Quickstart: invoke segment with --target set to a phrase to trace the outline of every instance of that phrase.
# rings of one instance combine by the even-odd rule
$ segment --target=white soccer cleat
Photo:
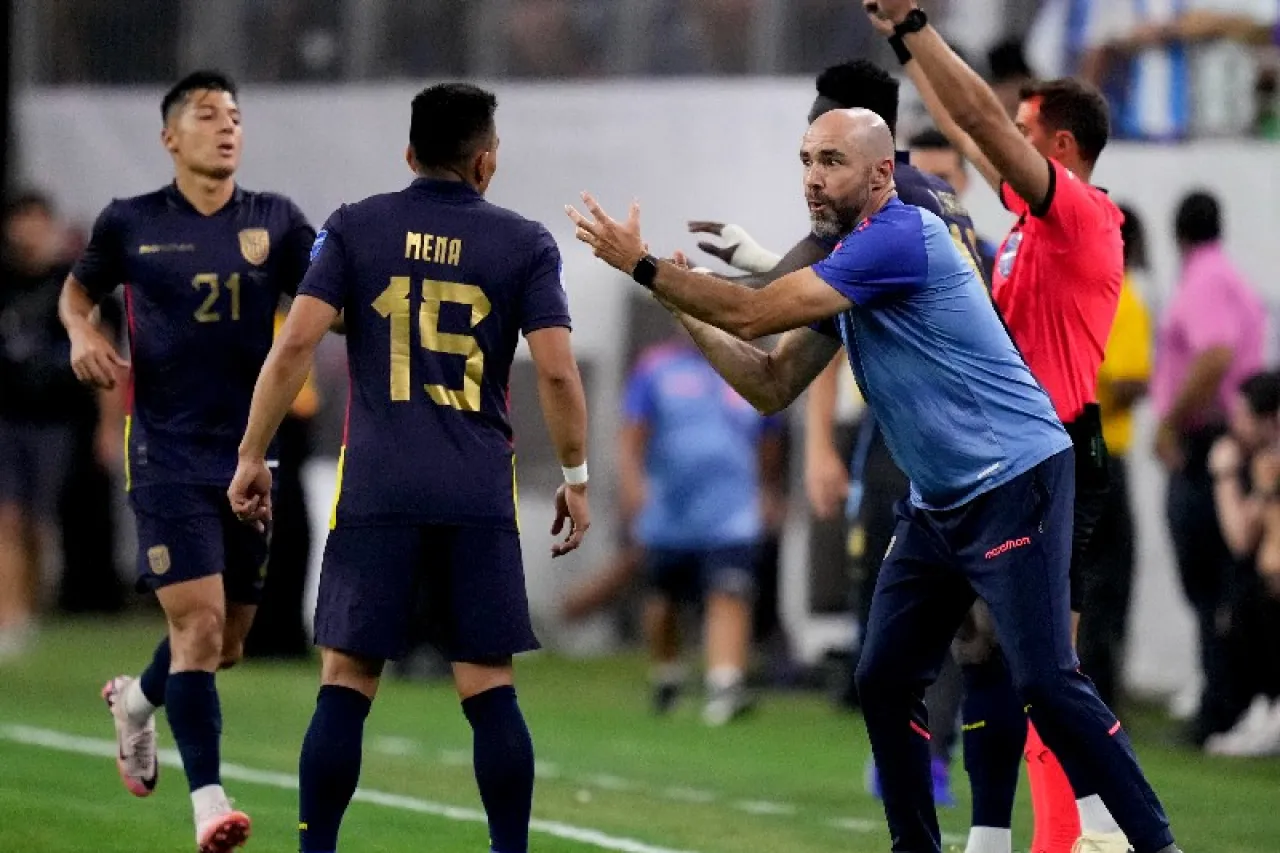
[[[1114,833],[1085,833],[1075,842],[1072,848],[1072,853],[1131,853],[1132,847],[1123,832]]]
[[[705,725],[713,727],[724,726],[745,715],[754,709],[754,701],[746,689],[739,684],[733,687],[714,689],[711,694],[702,711],[702,720]]]
[[[1205,750],[1210,754],[1224,756],[1247,756],[1259,754],[1257,750],[1260,740],[1267,740],[1272,726],[1272,704],[1269,698],[1263,695],[1257,695],[1253,700],[1246,712],[1229,731],[1213,735],[1205,742]]]
[[[123,784],[135,797],[148,797],[154,790],[158,780],[158,765],[155,717],[149,717],[146,722],[140,725],[131,720],[124,708],[123,693],[135,679],[125,676],[119,676],[105,683],[101,693],[113,717],[117,741],[117,766]]]
[[[228,853],[244,846],[249,838],[251,830],[251,822],[248,816],[242,812],[234,810],[230,802],[224,797],[209,808],[196,814],[196,838],[199,853]]]

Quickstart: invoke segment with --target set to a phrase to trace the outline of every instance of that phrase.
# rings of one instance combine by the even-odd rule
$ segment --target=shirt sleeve
[[[521,328],[524,335],[549,327],[572,327],[568,306],[567,294],[563,282],[563,263],[558,247],[550,233],[545,228],[539,227],[535,240],[522,306]]]
[[[1100,373],[1102,377],[1112,382],[1125,381],[1143,381],[1149,378],[1151,371],[1151,329],[1150,318],[1141,300],[1127,283],[1122,290]]]
[[[623,419],[629,425],[650,423],[654,413],[654,403],[652,389],[652,372],[642,366],[634,371],[628,380],[623,399]]]
[[[95,302],[99,301],[125,280],[125,241],[123,219],[118,209],[117,203],[113,201],[99,215],[93,226],[87,246],[72,270],[72,274],[86,289]]]
[[[928,262],[922,223],[918,216],[929,215],[917,213],[914,217],[903,216],[881,219],[874,218],[850,234],[827,259],[811,267],[818,276],[854,304],[866,307],[893,301],[917,291],[927,282]]]
[[[312,249],[316,245],[317,237],[315,230],[301,211],[292,201],[287,201],[288,213],[288,225],[280,249],[280,257],[276,271],[280,291],[291,295],[295,294],[309,267]]]
[[[345,307],[347,260],[342,227],[345,205],[333,213],[315,237],[309,253],[309,266],[297,289],[297,294],[309,296],[322,300],[340,311]]]

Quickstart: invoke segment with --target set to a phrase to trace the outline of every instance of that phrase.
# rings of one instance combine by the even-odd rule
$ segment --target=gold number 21
[[[221,287],[224,286],[230,294],[230,319],[237,322],[241,316],[240,278],[238,273],[232,275],[222,283],[216,273],[203,273],[195,276],[192,281],[192,287],[197,290],[207,288],[208,292],[199,308],[194,313],[194,318],[201,323],[219,322],[222,318],[222,314],[213,308],[220,295]]]
[[[470,327],[474,328],[491,312],[491,303],[481,288],[471,285],[425,279],[422,283],[422,302],[418,313],[420,345],[429,351],[465,356],[463,387],[460,391],[441,384],[426,383],[424,387],[428,395],[436,404],[472,412],[480,410],[481,384],[484,366],[484,353],[473,335],[440,332],[439,327],[440,305],[446,301],[470,307]],[[389,285],[371,305],[380,315],[390,320],[390,396],[393,401],[411,400],[411,366],[410,276],[394,276]]]

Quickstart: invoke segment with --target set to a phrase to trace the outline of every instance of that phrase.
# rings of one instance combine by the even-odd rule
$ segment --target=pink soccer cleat
[[[154,790],[158,780],[158,764],[155,721],[150,716],[145,723],[137,724],[126,713],[122,699],[125,690],[134,680],[126,676],[119,676],[105,683],[101,693],[113,717],[117,742],[117,766],[121,780],[130,793],[137,797],[148,797]]]

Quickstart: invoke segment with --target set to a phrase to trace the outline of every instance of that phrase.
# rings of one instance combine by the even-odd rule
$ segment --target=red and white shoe
[[[197,824],[197,842],[199,853],[228,853],[244,846],[249,838],[251,830],[251,822],[248,816],[242,812],[231,810],[228,803],[228,810],[199,820]]]
[[[145,723],[138,724],[131,720],[124,708],[123,696],[125,691],[135,679],[125,676],[119,676],[106,683],[102,689],[101,694],[113,717],[117,742],[117,767],[123,784],[135,797],[146,797],[153,793],[158,780],[158,764],[155,719],[150,716]]]

